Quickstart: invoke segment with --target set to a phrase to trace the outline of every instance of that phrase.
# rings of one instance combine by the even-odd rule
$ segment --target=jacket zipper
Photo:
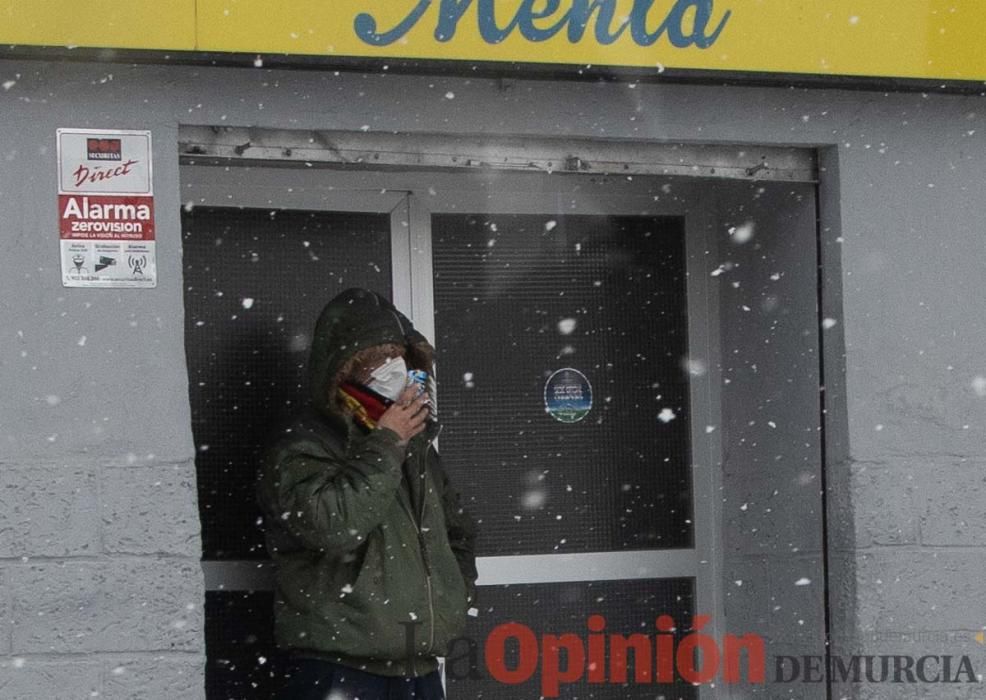
[[[430,566],[427,561],[425,544],[423,534],[420,525],[418,529],[420,546],[422,554],[422,559],[425,563],[426,571],[426,583],[428,595],[429,615],[429,653],[434,647],[435,618],[433,600],[433,596]],[[423,523],[425,505],[427,498],[427,494],[423,492],[419,518],[419,523]],[[428,446],[426,445],[424,452],[425,467],[424,476],[421,486],[422,490],[426,489],[427,474],[426,470],[427,466],[427,454]]]
[[[429,637],[428,650],[431,651],[434,644],[434,630],[435,632],[433,593],[431,579],[431,570],[425,553],[426,547],[420,523],[423,521],[426,499],[423,495],[420,510],[419,519],[416,520],[412,511],[400,500],[402,508],[407,514],[414,525],[416,530],[422,561],[426,574],[426,586],[429,614]],[[427,460],[427,448],[426,446],[425,453]]]
[[[433,595],[430,566],[427,560],[425,543],[421,526],[423,520],[426,498],[423,494],[420,509],[419,518],[416,522],[412,513],[401,501],[402,506],[410,517],[416,529],[422,560],[426,574],[426,585],[429,613],[429,639],[428,650],[431,651],[434,645],[434,632],[435,632]],[[388,309],[397,321],[401,334],[406,337],[400,317],[393,309]],[[427,453],[428,447],[434,438],[431,439],[424,449],[425,469],[427,466]],[[419,477],[423,470],[419,469]],[[438,430],[441,432],[441,423]],[[412,671],[414,669],[412,660]],[[420,485],[424,489],[424,484]]]

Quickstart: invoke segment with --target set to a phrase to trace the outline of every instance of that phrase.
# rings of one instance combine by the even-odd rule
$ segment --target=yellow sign
[[[195,0],[87,0],[83,2],[71,2],[67,0],[0,0],[0,44],[135,49],[194,49],[196,41]]]
[[[40,45],[296,55],[644,67],[660,73],[664,68],[986,81],[986,0],[275,0],[47,0],[35,2],[0,0],[0,44]]]

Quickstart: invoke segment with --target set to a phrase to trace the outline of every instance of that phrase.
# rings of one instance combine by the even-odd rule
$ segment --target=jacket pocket
[[[441,655],[446,654],[448,646],[452,640],[464,634],[467,620],[467,585],[449,543],[443,516],[439,510],[428,524],[430,531],[427,539],[431,569],[434,604],[435,634],[434,641],[434,653]]]
[[[347,563],[348,572],[347,581],[342,585],[351,592],[354,592],[361,589],[365,583],[368,576],[369,569],[373,567],[368,566],[370,550],[373,539],[371,536],[362,545],[352,552],[344,556],[342,560]]]
[[[346,653],[395,661],[404,660],[412,650],[422,651],[417,645],[427,643],[430,620],[424,573],[415,537],[402,522],[394,523],[388,520],[381,528],[371,534],[362,564],[351,591],[343,600],[347,615],[353,620],[355,637]]]

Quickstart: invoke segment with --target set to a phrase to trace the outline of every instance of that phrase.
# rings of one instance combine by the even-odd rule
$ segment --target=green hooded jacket
[[[447,655],[449,643],[464,633],[467,610],[475,601],[475,522],[460,505],[458,495],[451,487],[433,443],[442,427],[434,421],[402,447],[397,433],[387,428],[365,429],[336,400],[338,384],[348,377],[362,350],[390,342],[404,345],[408,367],[434,372],[434,348],[388,300],[371,291],[355,288],[342,292],[324,307],[316,325],[309,360],[311,405],[289,424],[265,453],[257,486],[257,500],[264,517],[266,546],[275,564],[275,641],[282,651],[322,658],[383,675],[422,675],[437,668],[437,657]]]

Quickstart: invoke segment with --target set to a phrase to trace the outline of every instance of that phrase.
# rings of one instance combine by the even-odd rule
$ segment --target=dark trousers
[[[420,677],[393,677],[380,675],[317,659],[289,657],[281,664],[284,671],[283,683],[275,700],[445,700],[439,672],[435,671]]]

